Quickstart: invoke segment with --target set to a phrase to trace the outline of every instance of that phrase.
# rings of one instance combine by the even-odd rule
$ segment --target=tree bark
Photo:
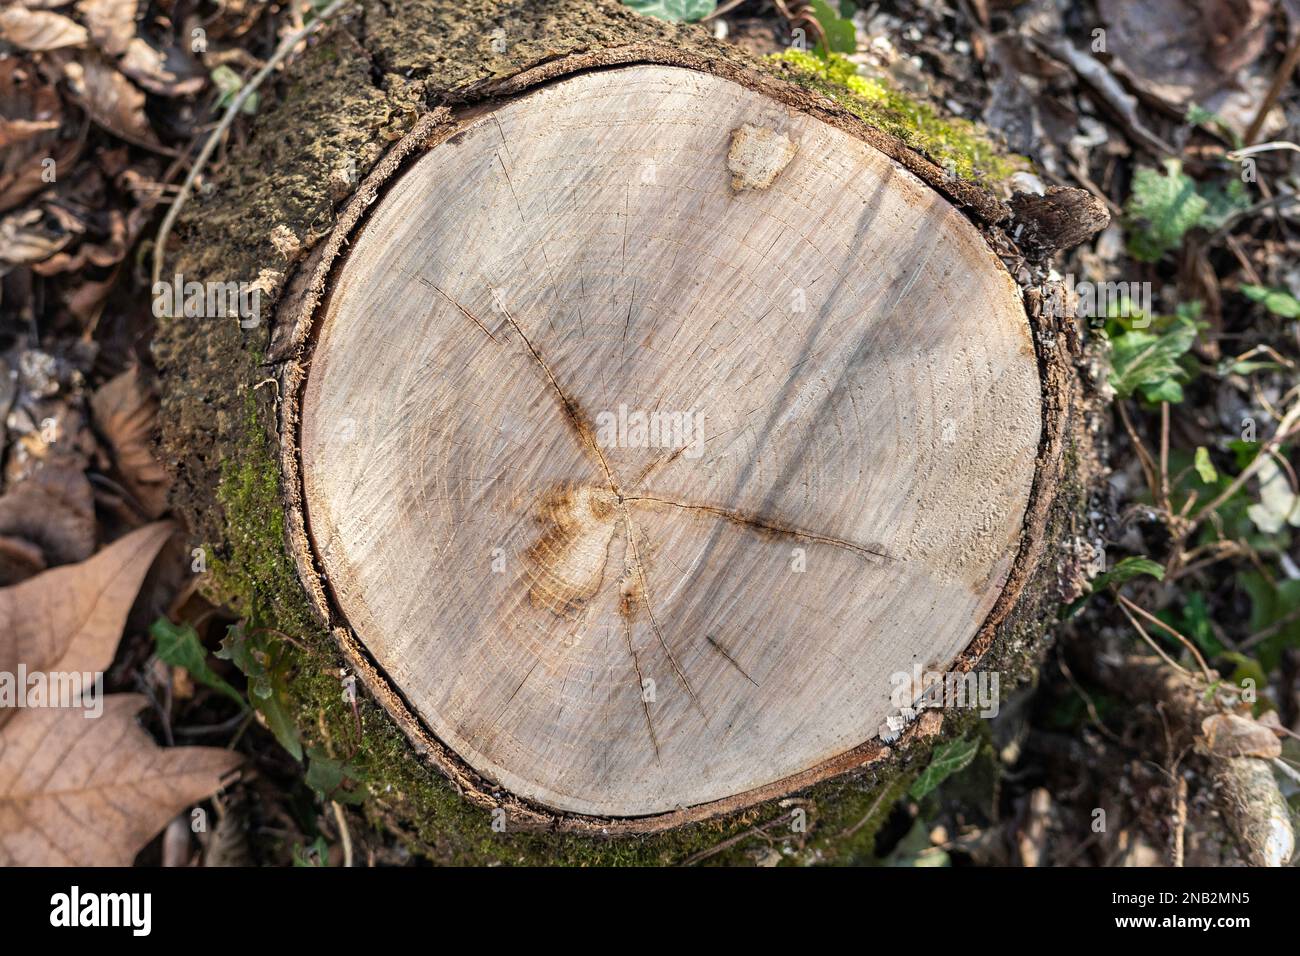
[[[986,154],[909,136],[892,115],[835,83],[604,2],[508,3],[363,2],[300,57],[213,189],[184,211],[168,270],[188,281],[254,281],[275,310],[251,330],[230,319],[162,319],[154,348],[163,379],[164,450],[177,477],[175,505],[212,556],[211,586],[259,628],[298,636],[281,692],[304,737],[363,779],[369,810],[441,861],[682,861],[738,859],[750,836],[784,827],[807,860],[856,854],[933,746],[936,720],[916,721],[918,686],[899,692],[899,674],[998,671],[1002,688],[1031,674],[1057,602],[1077,592],[1080,562],[1060,547],[1079,532],[1096,461],[1072,318],[1055,309],[1042,258],[1104,225],[1104,212],[1075,192],[1007,206]],[[945,711],[946,733],[969,731],[974,715]],[[354,713],[342,690],[352,676],[366,690]]]

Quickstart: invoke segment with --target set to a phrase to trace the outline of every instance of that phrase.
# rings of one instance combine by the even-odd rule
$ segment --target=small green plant
[[[1117,590],[1125,583],[1139,576],[1147,575],[1163,581],[1165,571],[1162,565],[1146,557],[1126,557],[1120,561],[1110,570],[1097,575],[1092,581],[1088,592],[1075,600],[1061,611],[1061,619],[1069,619],[1078,613],[1090,598],[1109,587]]]
[[[936,748],[930,762],[913,783],[908,794],[914,799],[921,799],[933,791],[946,779],[969,766],[979,751],[980,743],[978,738],[968,740],[961,738],[944,744]]]
[[[1130,329],[1112,339],[1110,383],[1119,399],[1129,398],[1136,393],[1153,403],[1164,401],[1175,403],[1183,400],[1182,385],[1191,375],[1185,359],[1204,324],[1198,320],[1199,306],[1180,306],[1177,314],[1168,323],[1155,323],[1156,331]]]
[[[268,632],[260,630],[247,631],[242,623],[230,627],[215,656],[219,659],[231,661],[247,676],[251,703],[265,720],[267,725],[281,745],[297,760],[302,761],[303,751],[297,729],[290,714],[287,682],[289,669],[282,646],[272,640]]]
[[[334,801],[347,804],[359,804],[365,801],[366,792],[362,782],[363,775],[360,770],[347,761],[331,758],[325,750],[313,747],[307,750],[309,760],[305,781],[323,801]]]
[[[843,6],[838,12],[825,0],[811,0],[810,9],[825,34],[825,44],[818,43],[817,50],[820,56],[829,53],[855,53],[857,48],[856,29],[851,19],[851,9],[847,18],[841,15],[844,11]]]
[[[1143,167],[1135,171],[1130,198],[1125,206],[1128,229],[1128,249],[1133,258],[1145,262],[1158,262],[1165,254],[1180,247],[1187,233],[1195,228],[1217,228],[1233,213],[1248,204],[1243,184],[1234,178],[1223,188],[1199,185],[1183,172],[1180,160],[1169,159],[1164,162],[1164,171]]]
[[[155,651],[159,659],[170,665],[184,668],[194,680],[225,695],[246,709],[249,704],[236,689],[216,673],[207,662],[207,651],[203,646],[195,629],[190,624],[174,625],[164,617],[160,617],[150,627],[150,633],[155,642]]]
[[[227,65],[222,64],[214,68],[209,75],[220,94],[216,105],[218,110],[224,110],[228,107],[243,86],[243,81],[239,75]],[[248,115],[256,114],[259,103],[259,94],[255,91],[250,94],[241,107],[241,112]]]
[[[1242,293],[1252,301],[1263,304],[1267,310],[1275,315],[1288,319],[1300,317],[1300,301],[1292,294],[1284,289],[1248,284],[1242,284],[1241,289]]]

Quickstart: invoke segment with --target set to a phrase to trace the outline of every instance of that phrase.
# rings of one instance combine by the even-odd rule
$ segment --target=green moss
[[[870,125],[892,135],[957,176],[990,187],[1000,184],[1016,171],[1030,168],[1025,158],[1001,151],[975,124],[965,120],[944,118],[928,105],[917,101],[877,80],[858,74],[853,63],[834,53],[825,58],[805,51],[787,50],[770,57],[789,68],[790,78],[798,84],[830,96]]]

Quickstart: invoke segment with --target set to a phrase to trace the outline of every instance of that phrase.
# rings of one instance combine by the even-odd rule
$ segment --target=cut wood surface
[[[309,536],[335,608],[428,729],[483,776],[518,795],[561,811],[608,816],[654,815],[751,791],[809,769],[873,738],[896,709],[894,674],[949,667],[991,613],[1017,553],[1039,445],[1042,386],[1020,291],[975,227],[934,190],[860,139],[721,77],[665,66],[634,66],[569,77],[466,118],[463,130],[423,154],[381,197],[335,272],[306,373],[299,446]]]

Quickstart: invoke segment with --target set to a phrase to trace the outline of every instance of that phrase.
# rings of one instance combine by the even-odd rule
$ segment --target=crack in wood
[[[852,552],[874,563],[892,560],[890,556],[878,546],[868,546],[833,536],[820,534],[736,510],[707,505],[688,503],[653,495],[621,496],[620,502],[624,504],[643,501],[661,504],[684,510],[705,512],[742,526],[777,535],[824,544]]]

